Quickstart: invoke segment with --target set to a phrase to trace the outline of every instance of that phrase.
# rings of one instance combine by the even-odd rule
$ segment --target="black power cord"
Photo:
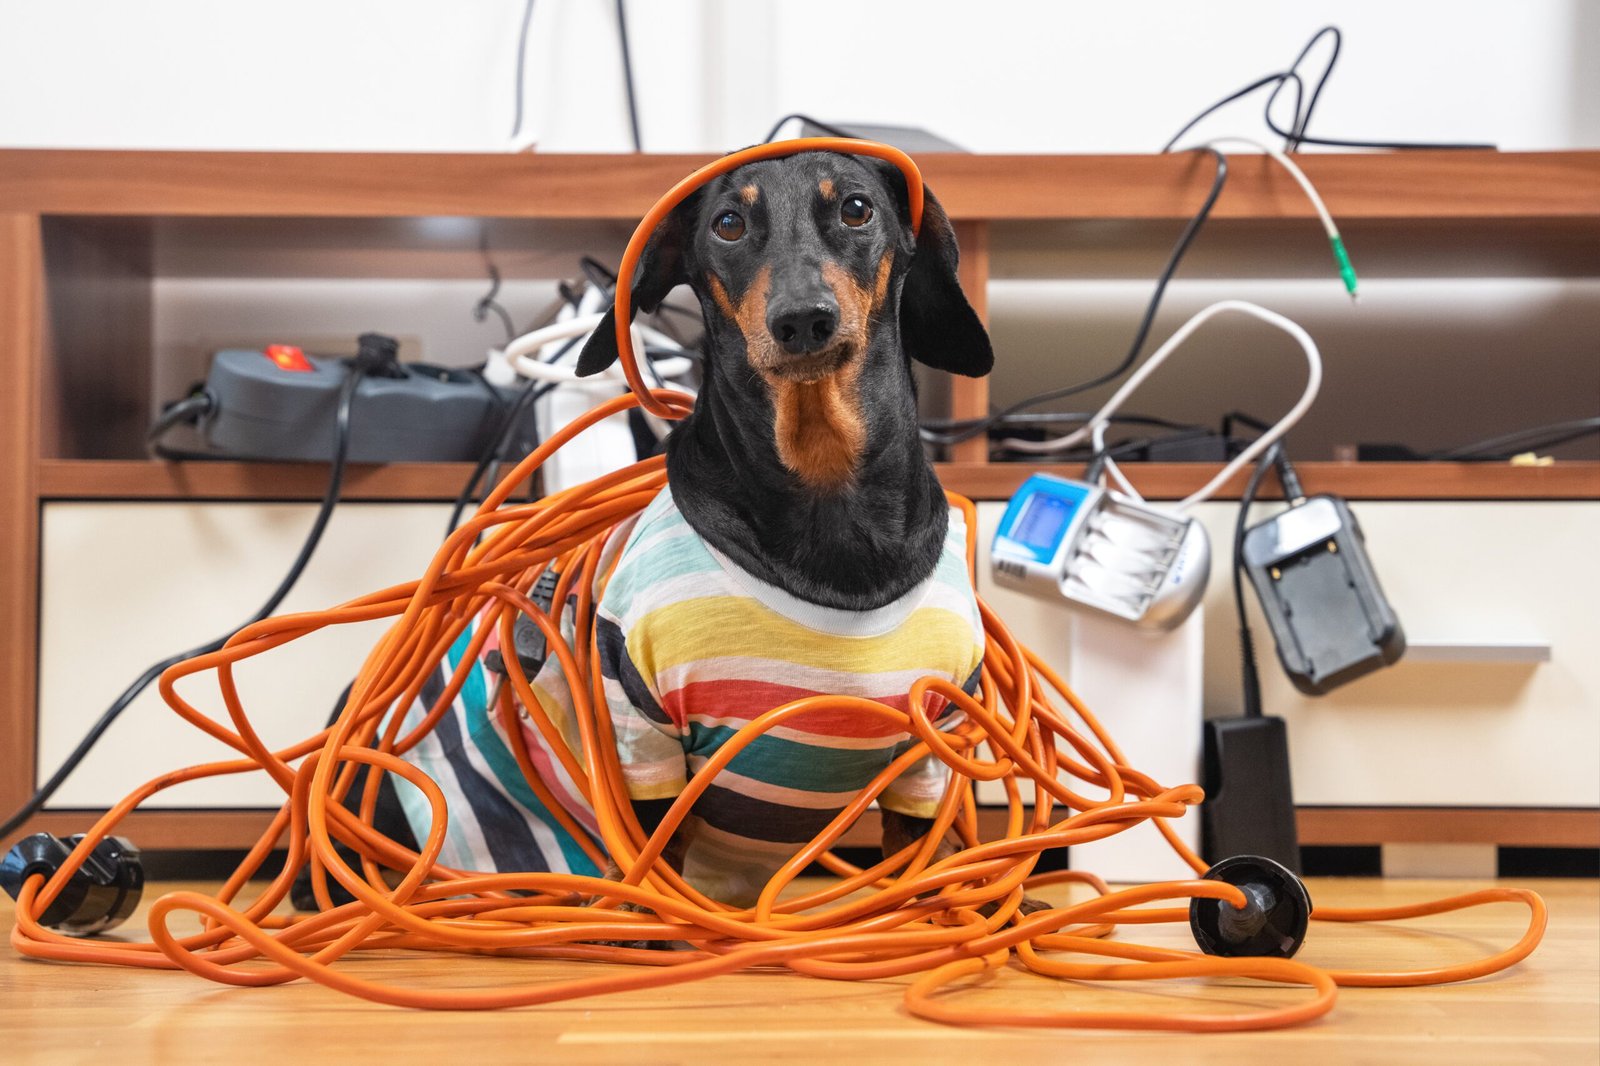
[[[1234,532],[1231,573],[1234,600],[1237,616],[1241,662],[1241,689],[1244,718],[1261,717],[1263,713],[1261,688],[1253,634],[1246,611],[1242,577],[1244,568],[1243,549],[1249,514],[1268,471],[1276,467],[1285,498],[1293,502],[1304,498],[1302,486],[1281,442],[1275,442],[1259,459],[1241,496]]]
[[[1600,432],[1600,417],[1589,417],[1530,428],[1459,446],[1424,456],[1429,460],[1452,461],[1503,461],[1517,454],[1551,447]]]
[[[1285,151],[1293,152],[1304,144],[1337,147],[1401,150],[1422,149],[1451,150],[1492,150],[1497,146],[1487,143],[1370,141],[1316,137],[1305,133],[1313,112],[1339,56],[1342,44],[1342,33],[1336,26],[1328,25],[1317,31],[1286,70],[1264,76],[1214,103],[1187,122],[1161,149],[1168,152],[1178,140],[1203,119],[1226,105],[1269,85],[1273,87],[1264,107],[1263,120],[1272,132],[1285,139]],[[1303,83],[1297,71],[1314,46],[1324,37],[1332,37],[1332,52],[1308,99],[1304,98]],[[1287,130],[1273,119],[1272,108],[1285,84],[1293,82],[1296,91],[1295,118]]]
[[[197,453],[192,454],[171,449],[161,443],[165,435],[178,425],[198,422],[216,409],[216,397],[201,384],[196,384],[185,398],[167,406],[148,431],[146,441],[148,449],[159,457],[171,460],[191,458],[205,459],[214,457]]]
[[[632,142],[636,153],[643,151],[641,131],[636,97],[635,80],[628,35],[627,20],[624,0],[615,0],[616,15],[624,81]]]
[[[479,485],[490,468],[502,460],[516,429],[531,405],[554,388],[556,383],[530,384],[523,388],[514,402],[507,406],[502,420],[481,454],[468,480],[454,501],[447,529],[446,536],[455,531],[467,506],[476,497]],[[492,475],[486,484],[493,485]]]
[[[1080,383],[1036,394],[980,418],[964,420],[929,420],[923,423],[922,436],[925,442],[941,445],[955,444],[986,433],[990,427],[1032,407],[1066,398],[1098,387],[1121,377],[1136,363],[1145,344],[1167,287],[1188,249],[1209,216],[1226,183],[1228,166],[1225,156],[1214,149],[1207,148],[1215,163],[1213,182],[1205,200],[1179,236],[1158,279],[1153,293],[1127,352],[1120,362],[1108,371]]]
[[[222,637],[165,659],[149,667],[110,705],[50,778],[16,811],[0,827],[0,842],[9,837],[43,807],[122,713],[144,690],[168,668],[193,657],[212,653],[222,648],[234,634],[274,613],[299,580],[322,538],[340,495],[349,445],[351,417],[357,385],[366,372],[352,365],[340,393],[336,421],[336,446],[332,459],[329,481],[312,526],[290,568],[266,602],[245,622]],[[161,417],[163,422],[188,400],[176,405]]]
[[[1243,546],[1249,513],[1267,473],[1272,467],[1274,457],[1282,450],[1275,444],[1257,462],[1241,496],[1233,538],[1231,571],[1233,594],[1236,611],[1241,662],[1241,691],[1244,718],[1256,718],[1262,716],[1262,696],[1253,634],[1247,615],[1242,582],[1243,560]]]
[[[762,140],[762,143],[769,143],[773,141],[785,125],[791,121],[798,120],[809,124],[821,130],[829,136],[848,138],[856,136],[838,127],[820,121],[802,113],[791,113],[784,116],[777,121]]]
[[[523,98],[527,44],[535,0],[526,0],[520,27],[516,57],[514,92],[514,120],[510,136],[513,140],[519,135],[523,120]]]
[[[490,287],[486,294],[479,299],[473,310],[474,321],[484,322],[491,311],[498,317],[506,334],[507,344],[518,336],[510,312],[497,300],[503,281],[501,273],[490,252],[487,232],[481,232],[479,245]]]

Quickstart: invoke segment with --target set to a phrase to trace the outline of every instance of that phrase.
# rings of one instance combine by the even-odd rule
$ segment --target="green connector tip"
[[[1356,299],[1358,286],[1358,279],[1341,237],[1332,236],[1330,242],[1339,271],[1345,287],[1352,299]]]

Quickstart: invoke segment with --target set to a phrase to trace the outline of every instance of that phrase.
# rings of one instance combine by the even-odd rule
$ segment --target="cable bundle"
[[[470,521],[448,538],[420,581],[373,593],[331,610],[270,618],[241,630],[223,649],[168,669],[159,685],[173,711],[239,753],[239,757],[164,774],[134,792],[100,820],[50,882],[37,875],[24,885],[11,942],[33,957],[189,971],[228,985],[270,985],[306,977],[360,998],[415,1008],[477,1009],[551,1003],[772,966],[825,978],[871,980],[915,974],[905,1004],[917,1016],[953,1023],[1220,1030],[1276,1027],[1318,1018],[1332,1007],[1338,985],[1407,985],[1463,980],[1498,971],[1529,955],[1543,934],[1545,906],[1532,891],[1496,888],[1417,906],[1315,912],[1330,921],[1394,920],[1493,902],[1520,902],[1530,909],[1529,929],[1513,947],[1467,965],[1406,972],[1328,971],[1286,959],[1219,958],[1107,939],[1117,925],[1187,921],[1187,907],[1148,908],[1144,904],[1207,898],[1243,906],[1240,888],[1197,878],[1112,891],[1091,873],[1033,873],[1041,851],[1100,839],[1151,819],[1198,874],[1207,868],[1165,825],[1203,798],[1195,785],[1162,786],[1135,770],[1064,682],[983,607],[987,654],[978,697],[933,678],[912,685],[907,714],[870,700],[816,696],[770,711],[740,731],[690,783],[650,838],[643,833],[628,802],[599,687],[592,615],[605,582],[600,549],[616,524],[639,512],[666,482],[658,457],[536,503],[504,504],[543,460],[588,426],[640,402],[632,394],[607,402],[544,443],[502,482]],[[552,873],[485,874],[437,866],[448,814],[439,787],[402,758],[449,708],[466,675],[470,652],[421,725],[407,736],[390,708],[410,704],[447,649],[479,614],[478,644],[498,625],[507,643],[519,612],[536,621],[571,678],[585,678],[590,690],[572,692],[583,742],[569,769],[598,814],[603,848],[576,830],[598,863],[615,862],[621,881]],[[874,715],[894,722],[919,740],[772,878],[754,907],[739,910],[703,897],[661,859],[664,846],[699,794],[744,745],[781,721],[820,710]],[[157,899],[149,913],[152,943],[97,942],[62,936],[36,922],[87,854],[135,807],[163,789],[196,778],[257,771],[269,773],[287,798],[270,827],[216,896],[180,891]],[[1221,1016],[1115,1012],[1028,1013],[966,1008],[946,993],[964,978],[1013,965],[1069,981],[1241,977],[1308,987],[1306,1000],[1286,1007]],[[363,664],[341,717],[327,730],[281,751],[268,751],[253,727],[232,676],[236,664],[329,626],[386,617],[397,619]],[[351,951],[403,949],[634,963],[582,980],[471,990],[378,985],[336,964]],[[951,779],[929,836],[866,870],[847,864],[828,850],[900,771],[930,751],[952,767]],[[370,826],[382,773],[398,774],[422,791],[434,809],[433,827],[417,853]],[[1003,780],[1009,804],[1005,831],[993,840],[980,835],[971,781]],[[1025,890],[1067,880],[1090,884],[1097,894],[1085,902],[1026,913]],[[208,718],[176,688],[199,673],[213,675],[232,729]],[[275,916],[298,871],[309,864],[323,911],[313,915]],[[931,692],[958,703],[965,718],[954,731],[936,731],[921,710]],[[248,903],[240,895],[275,847],[289,853],[284,870]],[[550,614],[529,600],[526,591],[553,564],[562,577]],[[783,890],[813,861],[838,875],[824,886],[790,897]],[[534,791],[557,813],[514,727],[505,733]],[[356,816],[341,804],[360,765],[370,765]],[[656,390],[652,403],[680,418],[691,402],[681,394]],[[182,911],[201,915],[203,931],[183,937],[171,928]],[[328,900],[329,875],[357,898],[340,907]],[[520,702],[542,731],[554,729],[526,694]],[[515,656],[507,656],[512,690],[528,689]],[[947,858],[935,854],[948,831],[965,846]],[[685,942],[689,950],[647,950],[636,941]],[[1034,782],[1038,799],[1030,811],[1020,800],[1021,782]],[[335,840],[360,854],[359,870],[338,857]],[[559,634],[566,609],[578,635],[569,647]],[[974,531],[972,504],[953,496]],[[1080,784],[1105,790],[1105,800],[1082,795]],[[404,875],[389,888],[384,866]]]

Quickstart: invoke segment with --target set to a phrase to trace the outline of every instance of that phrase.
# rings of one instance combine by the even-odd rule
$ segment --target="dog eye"
[[[746,228],[745,220],[738,213],[731,211],[726,211],[717,218],[713,226],[713,232],[723,240],[731,242],[736,241],[742,237]]]
[[[840,213],[841,220],[847,225],[853,227],[859,227],[866,224],[873,217],[873,210],[871,204],[862,196],[852,196],[845,199],[841,204]]]

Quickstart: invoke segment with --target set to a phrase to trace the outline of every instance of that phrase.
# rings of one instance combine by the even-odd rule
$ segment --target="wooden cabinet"
[[[51,501],[310,501],[322,491],[325,470],[312,464],[160,463],[144,457],[142,437],[168,356],[157,341],[168,288],[193,279],[310,278],[341,284],[370,279],[473,279],[481,276],[480,237],[518,251],[521,276],[553,278],[569,272],[578,251],[618,256],[635,221],[662,192],[705,158],[684,156],[314,154],[0,151],[0,355],[11,375],[0,402],[0,629],[0,809],[11,810],[31,793],[37,775],[40,621],[41,515]],[[1451,267],[1466,263],[1528,275],[1600,278],[1600,151],[1513,154],[1466,152],[1300,157],[1352,244],[1364,240],[1379,267],[1427,242],[1445,242]],[[1116,223],[1120,239],[1167,242],[1210,187],[1210,163],[1192,156],[931,156],[918,161],[957,226],[963,250],[962,279],[981,313],[995,263],[1026,274],[1032,249]],[[1307,463],[1300,468],[1308,489],[1385,500],[1572,500],[1600,498],[1600,463],[1572,462],[1537,468],[1457,464]],[[1238,157],[1211,222],[1218,239],[1273,244],[1307,226],[1312,213],[1294,183],[1261,157]],[[435,503],[453,498],[468,472],[459,464],[395,464],[352,469],[344,495],[354,500]],[[213,811],[199,814],[150,813],[129,824],[149,847],[236,845],[253,838],[263,816]],[[1004,499],[1033,466],[987,463],[981,440],[956,448],[940,468],[947,487],[985,500]],[[1139,468],[1140,485],[1154,498],[1182,496],[1207,480],[1214,469],[1200,464],[1152,464]],[[988,410],[988,382],[954,378],[936,390],[949,413],[965,417]],[[92,619],[84,619],[82,657],[87,669],[99,662]],[[45,814],[35,824],[58,828],[82,823],[81,815]]]

